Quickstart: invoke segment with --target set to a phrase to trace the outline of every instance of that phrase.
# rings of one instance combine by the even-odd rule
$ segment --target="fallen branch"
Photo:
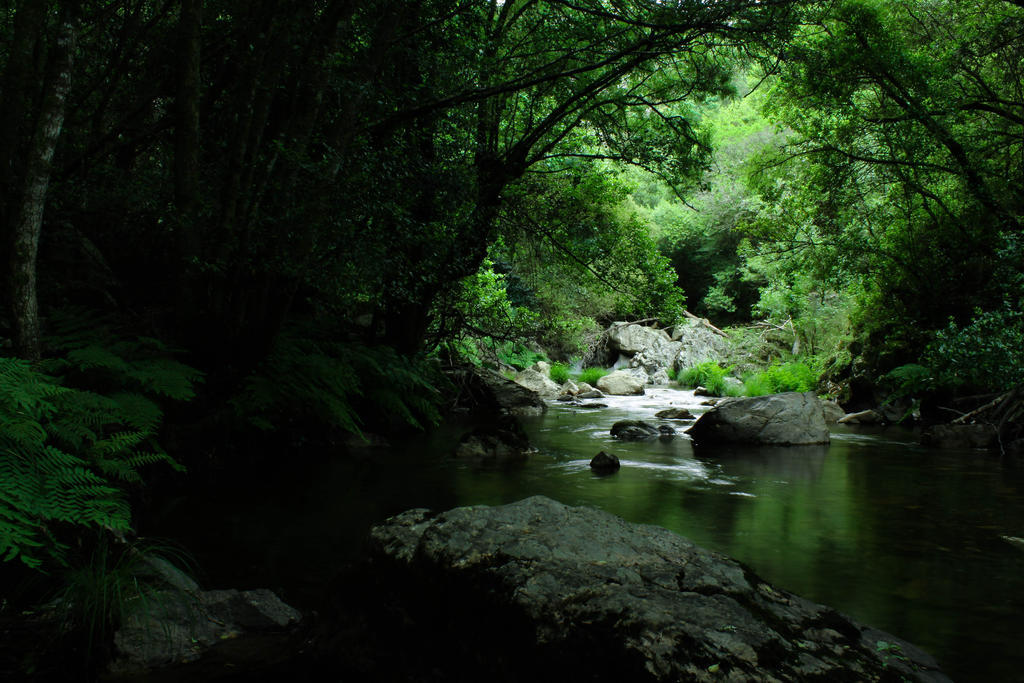
[[[709,329],[720,336],[728,338],[728,334],[710,323],[708,319],[699,317],[691,313],[687,310],[683,311],[684,316],[690,319],[697,320],[703,326]]]
[[[656,318],[648,318],[642,320],[613,323],[610,327],[619,327],[633,325],[642,325],[646,323],[652,322],[656,322],[659,320]]]
[[[1015,389],[1000,395],[993,400],[972,411],[962,415],[962,416],[953,420],[950,424],[964,424],[981,414],[986,412],[996,407],[1004,401],[1012,397],[1017,393],[1016,387]]]

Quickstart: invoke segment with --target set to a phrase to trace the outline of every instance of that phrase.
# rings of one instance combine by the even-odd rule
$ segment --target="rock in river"
[[[515,418],[507,417],[489,425],[480,427],[465,435],[456,446],[454,453],[457,457],[474,459],[478,462],[496,462],[501,463],[521,461],[527,459],[531,451],[529,441],[519,422]]]
[[[699,418],[687,432],[697,445],[704,445],[724,442],[772,445],[799,445],[829,443],[829,431],[824,419],[821,404],[813,392],[789,392],[755,397],[726,398],[720,401],[710,410]]]
[[[606,394],[613,395],[644,395],[644,387],[641,381],[627,372],[619,370],[611,373],[600,378],[597,382],[597,388]]]
[[[687,408],[668,408],[655,413],[655,417],[662,419],[685,420],[692,420],[696,418]]]
[[[546,411],[547,405],[538,393],[519,384],[490,369],[468,365],[454,368],[448,372],[455,386],[461,387],[459,402],[462,408],[469,412],[490,415],[501,413],[512,415],[540,415]]]
[[[548,377],[547,370],[540,369],[547,365],[542,363],[537,363],[533,367],[523,370],[516,374],[514,381],[518,384],[532,391],[537,392],[542,398],[556,398],[561,392],[561,388]]]
[[[621,466],[618,456],[601,451],[591,460],[589,465],[592,470],[599,473],[611,473],[619,470]]]
[[[652,439],[660,436],[662,432],[656,427],[648,423],[638,420],[623,420],[614,423],[611,429],[611,435],[615,438],[628,441]]]
[[[420,625],[418,649],[435,659],[422,663],[448,676],[448,680],[681,681],[948,681],[931,658],[907,642],[858,623],[832,609],[775,588],[737,561],[704,549],[663,528],[633,524],[594,508],[570,507],[541,496],[498,507],[467,507],[436,514],[423,509],[411,510],[372,528],[371,551],[374,575],[402,600],[404,619]]]

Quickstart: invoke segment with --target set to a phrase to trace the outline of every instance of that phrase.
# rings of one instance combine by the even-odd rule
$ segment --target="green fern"
[[[153,400],[139,392],[122,391],[126,386],[159,395],[185,398],[192,394],[191,382],[199,373],[188,367],[173,380],[164,375],[182,364],[153,357],[134,358],[120,354],[134,344],[103,347],[64,340],[66,355],[43,362],[38,368],[23,360],[0,357],[0,556],[6,561],[17,559],[32,567],[41,567],[48,560],[64,563],[66,546],[58,537],[59,528],[106,528],[120,533],[130,530],[131,516],[123,485],[142,482],[141,469],[158,462],[182,469],[155,441],[163,412]],[[123,389],[107,395],[80,386],[92,381],[98,387]]]

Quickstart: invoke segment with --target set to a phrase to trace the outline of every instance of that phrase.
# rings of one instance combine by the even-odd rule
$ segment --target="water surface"
[[[986,453],[942,452],[920,448],[912,433],[895,429],[866,432],[835,428],[831,446],[697,450],[681,431],[688,423],[659,421],[652,415],[665,407],[688,407],[696,413],[707,409],[690,392],[657,387],[642,397],[608,397],[606,409],[586,410],[555,403],[546,416],[523,420],[538,452],[523,465],[483,468],[447,457],[460,430],[455,427],[390,448],[363,448],[355,458],[291,457],[274,476],[201,497],[182,497],[155,526],[160,533],[183,538],[206,569],[209,586],[271,587],[299,605],[312,603],[340,564],[356,556],[368,526],[412,506],[445,509],[459,505],[508,503],[539,493],[571,505],[594,505],[632,521],[663,526],[745,563],[770,582],[907,639],[933,653],[956,681],[1023,681],[1024,550],[1006,537],[1024,537],[1024,472]],[[611,424],[626,417],[679,426],[676,438],[624,444],[609,437]],[[615,453],[623,464],[619,473],[597,477],[587,465],[600,449]],[[205,521],[199,529],[182,521],[197,514]]]

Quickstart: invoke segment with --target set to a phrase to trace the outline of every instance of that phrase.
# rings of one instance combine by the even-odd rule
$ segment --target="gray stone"
[[[518,372],[513,380],[518,384],[526,388],[536,392],[543,398],[554,398],[558,396],[560,392],[560,386],[551,380],[546,371],[543,372],[536,367],[543,364],[537,363],[534,367]]]
[[[690,368],[707,361],[723,362],[728,351],[728,346],[725,339],[703,326],[696,320],[689,320],[674,327],[672,338],[678,340],[678,346],[670,366],[680,371]]]
[[[605,395],[601,392],[595,389],[590,390],[585,392],[578,393],[577,398],[582,399],[597,399],[604,398]]]
[[[822,400],[822,408],[823,414],[826,424],[832,424],[837,423],[840,419],[846,415],[845,411],[836,401]]]
[[[654,416],[660,419],[685,420],[692,420],[696,418],[687,408],[670,408],[656,412]]]
[[[402,601],[424,612],[411,615],[426,624],[425,638],[442,611],[453,625],[465,620],[462,632],[446,629],[438,647],[454,638],[473,654],[476,665],[459,680],[484,680],[515,661],[519,679],[658,681],[949,681],[929,656],[899,638],[862,625],[833,610],[771,586],[742,564],[659,527],[633,524],[594,508],[572,507],[538,496],[505,506],[460,508],[436,515],[422,509],[408,511],[371,529],[371,552],[376,568],[389,577],[387,585],[403,591]],[[466,617],[449,614],[465,605]],[[506,650],[514,643],[518,649],[510,660]]]
[[[644,440],[658,437],[661,433],[658,428],[645,422],[637,420],[624,420],[614,423],[611,429],[611,434],[613,438],[624,440]]]
[[[541,374],[545,376],[549,376],[550,371],[551,367],[549,363],[545,361],[538,361],[528,369]]]
[[[671,381],[665,368],[661,367],[652,373],[650,373],[648,382],[653,385],[662,386],[668,385]]]
[[[526,460],[531,452],[530,444],[520,424],[512,418],[506,418],[498,423],[477,429],[465,435],[456,446],[454,453],[456,457],[474,459],[480,462],[489,462],[502,463]]]
[[[597,384],[598,390],[610,395],[640,395],[644,394],[644,388],[643,383],[626,372],[622,371],[615,371],[598,379]]]
[[[793,445],[829,443],[829,433],[819,401],[813,392],[788,392],[764,396],[731,398],[722,399],[710,410],[699,418],[687,432],[698,446],[723,442],[774,445]]]
[[[485,404],[470,407],[472,412],[483,408],[492,413],[498,411],[511,415],[541,415],[548,407],[538,393],[511,380],[496,371],[480,367],[472,367],[468,369],[461,369],[454,379],[457,385],[466,385],[470,394],[475,394],[477,403]]]
[[[150,593],[135,599],[127,605],[128,613],[114,638],[117,654],[110,671],[119,674],[127,674],[196,660],[207,650],[225,639],[236,638],[247,634],[282,630],[301,620],[301,613],[284,603],[271,591],[264,589],[241,591],[231,589],[196,592],[173,591],[169,590]]]
[[[591,460],[589,465],[592,470],[599,473],[610,473],[620,470],[621,464],[618,457],[613,454],[606,453],[605,451],[601,451]]]
[[[641,325],[633,324],[614,323],[607,332],[608,336],[609,348],[614,351],[631,356],[670,343],[671,339],[665,331]]]

